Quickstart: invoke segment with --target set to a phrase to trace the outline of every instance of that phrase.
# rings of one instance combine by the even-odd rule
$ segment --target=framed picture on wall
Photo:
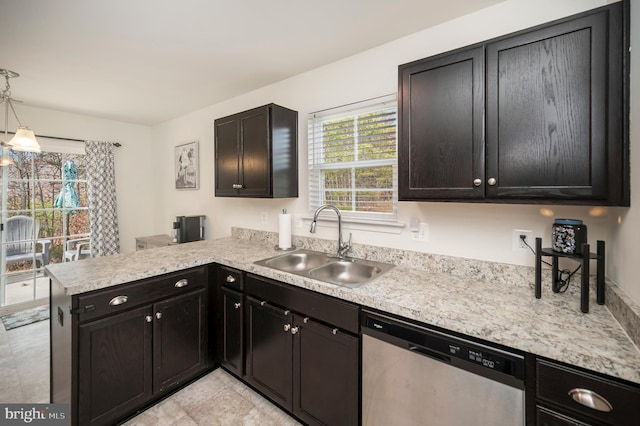
[[[186,144],[175,146],[175,188],[179,190],[186,190],[199,189],[199,141],[194,141]]]

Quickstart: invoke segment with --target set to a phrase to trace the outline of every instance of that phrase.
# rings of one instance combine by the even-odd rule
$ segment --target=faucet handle
[[[352,237],[352,233],[350,231],[349,236],[349,237],[347,242],[345,246],[346,247],[351,248]]]

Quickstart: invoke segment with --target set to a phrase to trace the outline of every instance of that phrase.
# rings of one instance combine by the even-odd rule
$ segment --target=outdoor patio
[[[5,292],[6,302],[4,307],[0,307],[0,311],[11,308],[12,305],[28,302],[34,300],[34,282],[32,274],[21,274],[7,277],[6,294]],[[36,276],[35,283],[35,289],[36,295],[35,299],[43,299],[43,303],[48,303],[49,293],[49,279],[41,272]]]

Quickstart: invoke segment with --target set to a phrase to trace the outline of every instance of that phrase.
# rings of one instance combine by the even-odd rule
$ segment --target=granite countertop
[[[605,306],[597,305],[593,296],[588,314],[581,313],[577,294],[553,294],[549,288],[543,288],[543,298],[535,300],[532,281],[499,266],[489,272],[473,265],[469,268],[433,267],[439,261],[431,256],[418,256],[411,252],[401,252],[384,259],[398,265],[388,272],[355,289],[338,286],[256,265],[255,261],[282,254],[274,249],[272,241],[230,237],[209,241],[202,241],[68,263],[48,265],[46,269],[54,284],[62,287],[66,295],[73,295],[192,267],[215,262],[339,298],[478,338],[606,374],[640,384],[640,352]],[[371,251],[355,251],[354,256],[372,258],[385,249],[378,248]],[[336,242],[328,241],[327,247],[333,247]]]

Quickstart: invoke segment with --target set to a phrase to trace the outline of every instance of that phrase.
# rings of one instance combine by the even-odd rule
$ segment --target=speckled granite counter
[[[392,262],[398,266],[385,274],[356,289],[342,287],[256,265],[255,261],[280,254],[273,248],[278,237],[274,234],[233,228],[233,237],[158,248],[70,263],[46,266],[54,285],[60,285],[68,296],[213,262],[218,263],[416,320],[634,382],[640,384],[640,352],[606,307],[597,305],[593,296],[588,315],[580,312],[578,294],[553,294],[549,286],[543,287],[543,297],[539,300],[534,297],[532,268],[454,258],[379,247],[354,246],[352,256]],[[298,247],[330,252],[335,250],[335,241],[295,237],[293,242]]]

